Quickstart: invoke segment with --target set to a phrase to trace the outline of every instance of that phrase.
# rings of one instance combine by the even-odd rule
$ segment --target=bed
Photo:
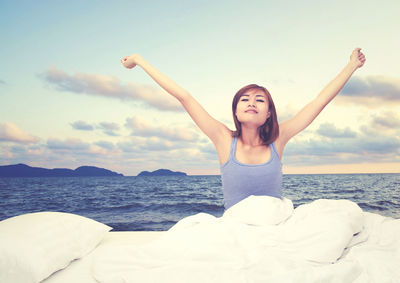
[[[81,259],[79,259],[72,261],[67,268],[59,270],[43,281],[43,283],[69,283],[73,282],[80,283],[97,283],[91,273],[91,267],[94,253],[93,251]],[[111,247],[114,245],[124,244],[133,246],[147,244],[161,236],[164,232],[147,231],[129,232],[113,232],[111,231],[106,233],[106,235],[96,248]]]
[[[86,282],[116,283],[121,282],[301,282],[400,282],[400,220],[362,211],[356,203],[346,200],[330,200],[322,199],[294,208],[291,200],[251,196],[226,211],[222,217],[215,217],[204,212],[184,218],[166,232],[111,232],[111,227],[84,217],[66,213],[46,212],[21,215],[0,222],[0,282],[41,282],[45,283]]]

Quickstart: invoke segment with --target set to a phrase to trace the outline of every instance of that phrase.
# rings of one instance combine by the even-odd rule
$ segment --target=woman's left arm
[[[306,128],[319,114],[330,101],[336,96],[346,83],[354,72],[357,69],[363,66],[366,59],[360,48],[356,48],[351,54],[349,63],[344,68],[318,95],[315,99],[308,104],[302,109],[292,118],[280,124],[280,133],[277,141],[281,146],[283,152],[283,148],[288,141],[294,136]]]

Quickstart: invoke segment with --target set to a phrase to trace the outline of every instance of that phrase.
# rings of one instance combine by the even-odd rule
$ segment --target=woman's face
[[[266,120],[270,115],[269,108],[269,103],[267,97],[263,91],[258,89],[251,89],[244,93],[240,98],[237,104],[236,111],[235,115],[241,124],[252,124],[256,126],[260,126],[264,124]]]

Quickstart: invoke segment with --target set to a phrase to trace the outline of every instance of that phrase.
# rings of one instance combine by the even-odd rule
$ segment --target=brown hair
[[[269,107],[270,117],[266,119],[265,123],[258,128],[259,132],[259,135],[262,140],[264,145],[268,145],[275,141],[279,134],[279,128],[276,111],[272,98],[270,94],[266,88],[255,84],[251,84],[241,88],[235,95],[233,99],[232,105],[233,117],[236,129],[233,133],[233,137],[241,137],[241,124],[235,115],[236,111],[237,105],[241,97],[245,93],[250,90],[256,89],[260,90],[264,92],[268,100]]]

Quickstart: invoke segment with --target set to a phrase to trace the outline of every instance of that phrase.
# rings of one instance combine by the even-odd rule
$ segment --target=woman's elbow
[[[188,101],[192,98],[191,94],[188,91],[184,90],[185,91],[181,91],[176,97],[180,103],[184,105]]]

